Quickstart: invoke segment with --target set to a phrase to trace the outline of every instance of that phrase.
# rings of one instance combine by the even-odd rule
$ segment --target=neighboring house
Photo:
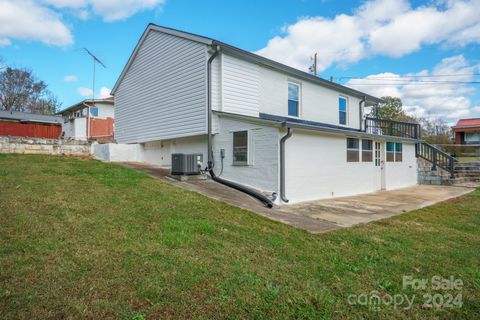
[[[0,136],[15,136],[24,137],[41,138],[56,139],[60,138],[62,130],[61,124],[62,122],[62,118],[57,116],[36,114],[14,111],[0,111]]]
[[[118,143],[139,144],[139,159],[148,163],[169,166],[172,153],[203,154],[203,168],[211,165],[217,176],[264,192],[281,194],[282,202],[294,202],[339,196],[345,196],[410,186],[417,184],[417,166],[415,150],[419,130],[417,125],[394,122],[389,123],[389,131],[401,136],[384,136],[385,128],[374,119],[364,120],[362,107],[379,105],[381,99],[326,80],[212,39],[172,29],[150,24],[142,36],[112,91],[115,98],[115,136]],[[211,126],[211,152],[209,157],[209,130]]]
[[[77,140],[90,140],[113,141],[114,135],[114,101],[113,97],[102,99],[84,100],[58,113],[63,116],[63,135],[65,138],[69,138]]]
[[[455,144],[480,144],[480,118],[473,118],[471,119],[460,119],[455,126],[451,127],[454,133],[455,139]]]

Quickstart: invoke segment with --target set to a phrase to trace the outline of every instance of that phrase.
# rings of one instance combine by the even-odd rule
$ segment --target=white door
[[[374,164],[375,166],[375,176],[374,178],[376,182],[377,186],[377,190],[385,190],[385,159],[384,144],[380,142],[375,142]]]

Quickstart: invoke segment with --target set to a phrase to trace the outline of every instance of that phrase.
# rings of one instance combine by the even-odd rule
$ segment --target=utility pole
[[[315,53],[313,57],[310,59],[313,60],[312,64],[309,68],[309,71],[315,76],[317,76],[317,53]]]
[[[95,106],[95,81],[96,63],[98,63],[105,68],[107,66],[92,53],[86,48],[83,49],[92,57],[93,65],[92,89],[92,104],[94,108]],[[90,137],[90,105],[89,103],[87,110],[88,110],[87,117],[87,142]]]

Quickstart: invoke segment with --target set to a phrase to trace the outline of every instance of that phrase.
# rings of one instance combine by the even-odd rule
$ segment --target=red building
[[[472,118],[470,119],[460,119],[455,126],[451,127],[454,133],[455,139],[455,144],[480,144],[480,118]]]
[[[62,132],[62,118],[57,116],[35,114],[15,111],[0,111],[0,136],[8,136],[27,137],[36,138],[59,139]]]

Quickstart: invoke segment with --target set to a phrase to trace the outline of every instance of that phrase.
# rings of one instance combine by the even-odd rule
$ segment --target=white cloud
[[[79,87],[77,90],[78,94],[83,97],[87,98],[91,98],[93,93],[92,89],[91,88],[83,87]]]
[[[99,91],[95,93],[95,98],[103,99],[111,96],[111,89],[104,86],[102,86]],[[92,89],[87,87],[79,87],[77,90],[78,94],[83,97],[89,99],[93,98],[92,97]]]
[[[7,46],[11,44],[11,41],[7,38],[0,38],[0,46]]]
[[[62,21],[59,15],[54,11],[46,7],[40,6],[38,4],[28,0],[19,1],[11,0],[0,0],[0,38],[5,46],[11,43],[11,39],[32,40],[40,41],[46,44],[58,46],[63,46],[73,44],[73,38],[69,29]]]
[[[43,0],[43,3],[61,9],[71,9],[77,11],[79,17],[84,18],[88,17],[90,12],[102,17],[106,21],[111,21],[122,20],[142,11],[154,9],[164,4],[166,0],[122,0],[124,1],[113,0]]]
[[[91,5],[94,12],[98,15],[102,16],[105,21],[110,21],[121,20],[142,11],[147,10],[153,9],[163,4],[165,0],[125,0],[121,1],[107,0],[92,0]]]
[[[305,17],[284,28],[284,34],[271,39],[265,48],[261,49],[257,53],[300,69],[306,70],[310,62],[310,57],[314,52],[318,52],[319,72],[336,63],[353,63],[378,54],[395,57],[399,57],[419,49],[425,45],[437,44],[444,46],[464,46],[471,43],[480,43],[480,0],[458,1],[433,1],[430,5],[413,8],[407,0],[372,0],[366,2],[355,10],[352,15],[340,14],[332,18],[318,17]]]
[[[93,15],[101,16],[104,21],[115,21],[125,19],[139,12],[157,8],[164,4],[166,0],[69,0],[0,0],[0,46],[10,45],[12,39],[26,40],[31,41],[39,41],[48,45],[61,46],[67,46],[73,44],[74,40],[71,31],[71,27],[64,21],[63,16],[67,15],[71,15],[84,21]]]
[[[353,79],[348,81],[347,86],[378,96],[393,96],[401,98],[408,113],[415,116],[431,118],[439,118],[451,123],[462,117],[472,117],[480,112],[480,108],[473,105],[470,95],[475,93],[475,89],[465,83],[457,82],[468,82],[474,80],[474,74],[478,74],[480,70],[480,64],[472,65],[461,55],[445,58],[430,71],[425,70],[415,73],[400,75],[392,73],[384,73],[373,75],[360,79]]]
[[[104,86],[100,88],[100,91],[98,96],[100,99],[107,98],[111,96],[111,89]]]
[[[74,82],[78,80],[78,78],[74,75],[68,75],[64,77],[64,81],[67,82]]]

